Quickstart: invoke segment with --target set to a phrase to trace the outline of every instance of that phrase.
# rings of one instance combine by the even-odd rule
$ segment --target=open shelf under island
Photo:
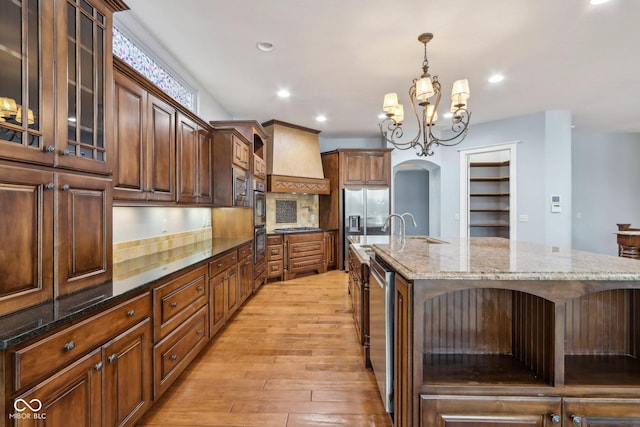
[[[389,244],[373,245],[376,260],[395,272],[394,359],[394,426],[539,426],[562,425],[607,426],[640,426],[640,265],[634,260],[495,238],[458,239],[443,245],[425,237],[408,237],[403,245],[392,239]]]

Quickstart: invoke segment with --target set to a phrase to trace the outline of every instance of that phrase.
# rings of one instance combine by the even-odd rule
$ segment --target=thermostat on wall
[[[560,213],[561,211],[561,197],[558,195],[552,195],[551,198],[551,212],[554,213]]]

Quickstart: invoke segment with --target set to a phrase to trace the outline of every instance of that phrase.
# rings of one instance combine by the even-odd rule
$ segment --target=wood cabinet
[[[327,269],[335,269],[337,265],[337,230],[333,230],[325,232],[325,249],[326,253],[325,260],[326,258]]]
[[[58,295],[66,294],[107,281],[112,278],[112,194],[111,181],[100,177],[65,174],[58,174],[58,208],[59,216],[57,244],[58,256]]]
[[[423,395],[420,400],[421,414],[421,427],[458,427],[462,426],[501,427],[505,426],[514,427],[520,426],[537,427],[545,427],[561,424],[562,407],[560,398],[511,397],[507,396],[443,396]]]
[[[203,129],[193,120],[178,112],[177,127],[177,201],[181,203],[197,203],[210,204],[212,199],[211,194],[211,160],[210,139],[207,131]]]
[[[238,269],[239,291],[239,304],[241,304],[250,296],[253,291],[253,244],[249,243],[240,247],[238,250]]]
[[[284,236],[279,234],[277,235],[268,235],[267,238],[266,257],[267,261],[267,279],[275,279],[282,280],[284,276]]]
[[[342,180],[343,185],[352,186],[390,186],[391,181],[390,158],[390,150],[345,150],[341,160]]]
[[[84,427],[102,426],[103,411],[102,406],[103,399],[102,384],[102,369],[103,363],[100,349],[96,349],[69,366],[61,369],[50,377],[32,388],[17,395],[10,403],[12,408],[18,399],[28,402],[32,402],[36,399],[41,402],[41,407],[29,418],[18,418],[21,413],[15,412],[9,414],[10,420],[13,415],[13,427],[40,426],[43,420],[38,418],[43,416],[47,424],[56,426],[69,425]]]
[[[544,281],[418,280],[409,282],[396,273],[394,364],[394,417],[397,426],[523,425],[530,426],[570,425],[619,426],[640,425],[640,367],[637,348],[632,344],[638,337],[637,307],[640,291],[635,283],[626,281]]]
[[[213,205],[222,207],[243,206],[248,207],[252,205],[249,195],[250,169],[249,156],[251,144],[240,132],[233,128],[220,128],[213,131],[213,180],[216,184],[213,191]]]
[[[469,237],[488,237],[492,236],[509,238],[510,218],[510,188],[509,183],[510,163],[508,160],[501,162],[470,162],[469,167]]]
[[[313,232],[311,233],[304,233],[286,234],[284,237],[284,280],[289,280],[295,278],[297,274],[315,271],[321,273],[326,271],[324,232]]]
[[[115,60],[116,70],[114,74],[114,144],[116,159],[113,180],[114,200],[172,202],[176,200],[175,187],[175,173],[176,169],[175,150],[175,139],[176,133],[175,120],[176,110],[172,106],[150,93],[143,87],[141,82],[130,77],[124,73],[132,74],[121,61]],[[135,78],[142,79],[141,75]]]
[[[350,246],[347,261],[347,272],[349,275],[349,290],[353,311],[353,318],[356,329],[357,336],[362,347],[363,362],[366,367],[371,367],[369,338],[370,340],[369,323],[369,266],[365,263],[361,262],[359,258],[356,254],[354,248]]]
[[[152,404],[152,377],[149,372],[152,364],[151,339],[151,321],[147,319],[140,323],[103,346],[104,382],[104,401],[109,403],[104,405],[104,426],[132,426]]]
[[[238,250],[235,249],[225,254],[218,256],[209,262],[209,294],[210,336],[213,337],[236,311],[239,305],[238,254]]]
[[[336,260],[336,267],[341,270],[346,268],[347,247],[345,229],[343,190],[347,188],[389,188],[391,184],[391,149],[339,149],[332,151],[321,153],[322,164],[325,178],[330,179],[330,193],[325,195],[319,195],[319,227],[325,229],[337,229]]]
[[[254,177],[259,180],[264,181],[266,180],[267,170],[266,163],[262,158],[258,157],[255,153],[253,157],[254,163],[253,162],[254,168]]]
[[[54,243],[54,201],[56,189],[53,172],[19,167],[0,165],[0,228],[4,247],[12,249],[0,251],[0,316],[52,298],[54,291],[54,267],[53,263]]]
[[[11,387],[15,392],[8,401],[12,409],[17,399],[24,399],[27,403],[37,398],[42,404],[40,410],[34,412],[44,417],[14,418],[14,425],[40,425],[42,418],[53,425],[99,426],[133,425],[151,404],[151,354],[150,301],[149,294],[145,293],[108,309],[77,324],[62,329],[47,337],[21,345],[11,353],[13,361]]]

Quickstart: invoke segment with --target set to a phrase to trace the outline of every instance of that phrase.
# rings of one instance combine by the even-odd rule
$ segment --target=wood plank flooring
[[[318,426],[375,426],[390,427],[391,423],[383,407],[372,371],[365,369],[353,322],[350,298],[347,292],[347,274],[341,271],[331,271],[326,273],[265,285],[239,310],[237,314],[137,425],[142,426],[275,426],[279,427]]]

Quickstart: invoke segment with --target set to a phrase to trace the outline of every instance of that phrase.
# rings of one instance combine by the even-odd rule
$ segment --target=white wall
[[[113,242],[118,243],[126,241],[142,239],[157,236],[195,230],[211,226],[211,208],[147,207],[113,207]],[[166,231],[163,230],[166,222]]]
[[[409,217],[405,218],[406,223],[405,230],[407,235],[429,235],[429,180],[429,173],[426,169],[408,170],[398,169],[394,174],[395,184],[393,193],[394,201],[394,212],[399,213],[409,212],[413,215],[418,227],[414,227]]]
[[[356,148],[360,149],[381,148],[385,148],[380,137],[368,137],[332,138],[325,138],[321,133],[319,136],[319,142],[320,152],[326,152],[341,148]]]
[[[640,228],[640,134],[585,133],[575,132],[573,136],[572,149],[573,169],[572,173],[573,189],[573,245],[575,249],[585,250],[613,255],[617,255],[617,248],[615,232],[617,223],[631,223],[633,228]]]

